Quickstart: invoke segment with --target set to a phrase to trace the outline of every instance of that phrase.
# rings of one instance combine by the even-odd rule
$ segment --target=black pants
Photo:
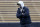
[[[30,27],[31,24],[27,23],[30,22],[26,20],[28,19],[23,18],[21,19],[20,20],[21,27]]]
[[[21,27],[31,27],[31,24],[24,24],[26,25],[21,25]]]

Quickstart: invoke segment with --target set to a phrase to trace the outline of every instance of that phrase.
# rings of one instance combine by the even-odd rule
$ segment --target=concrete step
[[[15,22],[20,20],[17,18],[16,19],[16,14],[18,6],[16,5],[18,1],[0,1],[0,22],[13,22],[14,21]],[[33,21],[40,21],[40,1],[24,1],[25,7],[26,5],[29,9],[32,22]]]

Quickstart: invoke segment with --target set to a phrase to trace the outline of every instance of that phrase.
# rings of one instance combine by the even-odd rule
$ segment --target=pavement
[[[12,23],[0,23],[0,27],[21,27],[20,23],[19,22],[15,23],[16,22]],[[40,27],[40,22],[32,22],[31,27]]]

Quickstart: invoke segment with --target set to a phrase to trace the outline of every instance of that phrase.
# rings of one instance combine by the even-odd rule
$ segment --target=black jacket
[[[20,8],[18,8],[16,16],[18,16],[16,17],[20,19],[20,23],[23,24],[31,24],[31,21],[29,13],[29,9],[25,7],[23,7],[24,11],[24,13],[23,11],[24,15],[22,15],[22,11],[21,13]]]

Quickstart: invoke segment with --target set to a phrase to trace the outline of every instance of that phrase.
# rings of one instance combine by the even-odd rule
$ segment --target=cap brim
[[[18,2],[17,5],[20,5]]]

